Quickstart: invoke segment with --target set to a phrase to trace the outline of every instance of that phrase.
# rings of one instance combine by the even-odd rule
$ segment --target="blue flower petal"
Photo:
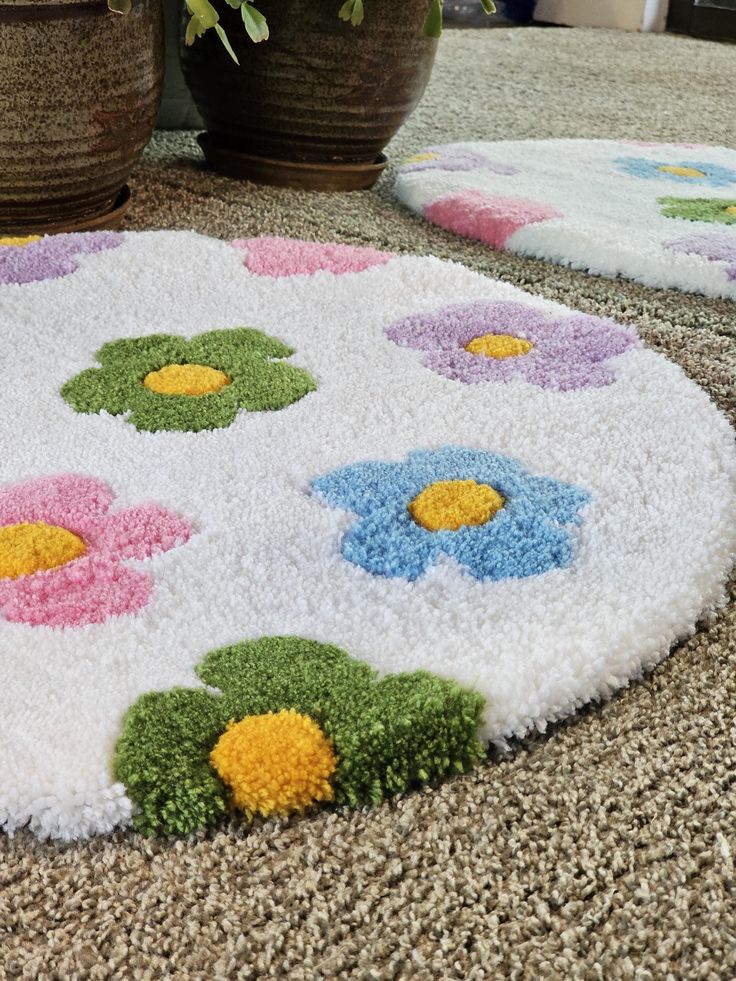
[[[342,552],[345,558],[373,574],[390,578],[398,577],[413,581],[420,577],[436,560],[442,549],[438,538],[414,523],[407,512],[406,517],[393,521],[385,510],[357,521],[346,534],[342,544]]]
[[[556,568],[563,568],[570,564],[573,551],[569,534],[565,528],[528,513],[513,513],[509,510],[498,514],[488,525],[461,529],[456,532],[441,532],[437,535],[445,538],[443,550],[469,571],[476,579],[496,581],[507,578],[521,578],[542,574]]]
[[[408,492],[406,467],[402,464],[383,462],[363,462],[345,466],[315,479],[312,484],[312,490],[323,497],[332,506],[352,511],[360,515],[370,515],[377,509],[403,498]]]
[[[590,494],[573,485],[563,483],[552,478],[544,477],[528,477],[522,492],[522,499],[531,510],[561,524],[579,524],[581,519],[581,509],[590,501]]]

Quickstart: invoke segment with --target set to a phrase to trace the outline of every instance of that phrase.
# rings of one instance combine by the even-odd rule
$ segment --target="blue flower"
[[[687,184],[706,185],[714,187],[725,187],[736,183],[736,171],[714,164],[697,161],[661,161],[635,157],[619,157],[614,162],[626,173],[639,178],[674,181]]]
[[[485,451],[461,447],[448,446],[435,450],[412,452],[405,462],[362,462],[343,467],[314,480],[311,490],[332,506],[353,512],[359,517],[342,539],[342,556],[374,575],[416,580],[443,554],[450,556],[476,579],[485,581],[536,575],[571,564],[573,547],[568,525],[580,525],[582,508],[591,496],[579,488],[548,477],[533,477],[514,459]]]

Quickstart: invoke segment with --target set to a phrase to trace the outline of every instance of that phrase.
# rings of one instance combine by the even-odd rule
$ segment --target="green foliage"
[[[430,8],[424,23],[423,28],[425,34],[430,37],[437,38],[441,37],[442,27],[442,0],[431,0]]]
[[[208,756],[229,720],[290,708],[313,718],[333,741],[339,762],[333,781],[336,803],[378,803],[385,798],[447,774],[465,772],[484,755],[476,734],[484,701],[479,694],[423,671],[379,677],[374,670],[335,647],[295,637],[269,637],[209,652],[196,672],[209,689],[175,689],[145,694],[128,710],[115,754],[114,773],[136,806],[135,827],[146,834],[184,834],[215,822],[229,810],[229,793],[210,766]]]
[[[208,30],[214,28],[232,59],[239,63],[225,32],[219,22],[219,16],[214,6],[207,0],[185,0],[190,17],[185,36],[186,45],[190,45]],[[240,9],[245,30],[252,41],[257,43],[269,39],[269,29],[266,19],[253,5],[252,0],[223,0],[233,9]],[[437,39],[441,34],[442,26],[442,0],[428,0],[430,5],[423,29],[426,35]],[[365,12],[363,0],[345,0],[338,12],[339,18],[353,26],[359,26],[364,20]],[[119,10],[123,7],[130,8],[130,0],[107,0],[111,10]],[[486,13],[491,14],[496,10],[493,0],[480,0]]]
[[[350,23],[354,26],[359,26],[362,22],[364,18],[364,8],[362,0],[347,0],[340,9],[339,14],[340,19]]]

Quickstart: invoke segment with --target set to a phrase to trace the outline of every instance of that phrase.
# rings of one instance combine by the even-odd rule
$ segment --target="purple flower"
[[[736,280],[736,236],[730,232],[707,232],[690,235],[665,243],[665,247],[675,252],[700,255],[712,262],[725,263],[725,271],[729,280]]]
[[[444,377],[465,383],[506,382],[514,378],[521,378],[534,385],[557,391],[569,391],[609,385],[614,381],[614,373],[608,362],[639,342],[634,332],[611,321],[583,314],[555,315],[516,302],[498,301],[477,301],[445,307],[434,312],[410,315],[387,329],[388,337],[397,344],[426,352],[423,364]]]
[[[44,237],[31,236],[27,238],[0,238],[0,285],[23,284],[66,277],[78,268],[78,257],[117,247],[123,242],[123,235],[113,232],[93,232],[52,235]]]
[[[466,149],[456,144],[429,147],[405,161],[402,170],[407,171],[438,170],[452,172],[482,169],[496,174],[509,176],[519,173],[518,168],[506,164],[494,162],[484,155],[472,150]]]

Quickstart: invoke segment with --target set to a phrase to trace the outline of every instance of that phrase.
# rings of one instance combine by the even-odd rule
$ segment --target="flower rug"
[[[10,831],[27,824],[41,837],[76,839],[130,824],[146,834],[185,834],[241,813],[243,820],[320,806],[369,804],[475,765],[489,740],[501,744],[613,692],[654,664],[719,605],[736,546],[733,434],[724,417],[682,370],[642,344],[633,328],[572,311],[450,263],[350,247],[274,239],[223,242],[187,232],[146,232],[0,241],[0,325],[5,350],[0,438],[0,824]]]
[[[717,297],[736,298],[736,150],[696,144],[661,144],[636,141],[590,140],[526,140],[458,143],[430,147],[406,161],[397,178],[396,193],[403,203],[435,224],[488,245],[600,275],[625,277],[652,287],[671,288]]]

